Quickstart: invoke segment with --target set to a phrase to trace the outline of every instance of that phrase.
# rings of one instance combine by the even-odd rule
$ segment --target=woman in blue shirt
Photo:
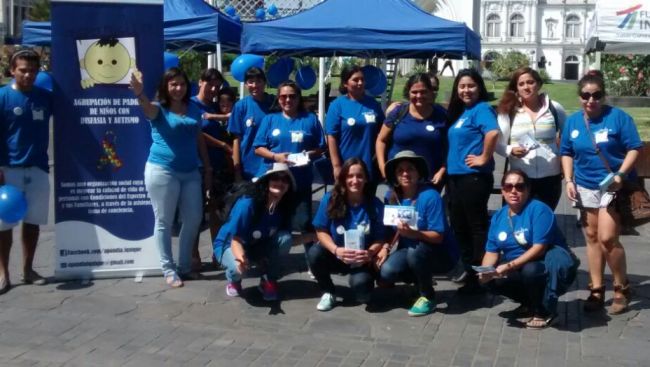
[[[285,163],[275,163],[253,184],[249,188],[235,203],[230,211],[228,219],[220,229],[213,243],[213,252],[217,260],[225,270],[227,280],[226,293],[229,297],[240,296],[242,289],[241,280],[253,260],[263,267],[263,275],[260,280],[259,288],[265,301],[278,300],[278,291],[277,280],[280,275],[280,249],[291,246],[291,235],[288,230],[291,207],[291,193],[296,187],[294,178]]]
[[[409,103],[397,106],[390,111],[379,133],[376,143],[376,152],[378,164],[382,175],[385,179],[387,174],[384,170],[387,155],[390,160],[400,151],[410,149],[427,161],[430,177],[425,178],[432,182],[435,188],[440,192],[444,186],[444,178],[446,170],[447,140],[447,119],[446,110],[435,103],[434,87],[429,75],[422,73],[411,76],[406,83],[404,90],[404,97]],[[388,155],[385,153],[389,147]]]
[[[574,280],[579,262],[570,254],[563,235],[558,228],[552,209],[542,202],[531,198],[531,180],[522,170],[512,170],[504,174],[501,184],[503,197],[506,205],[493,215],[485,248],[485,254],[481,264],[484,269],[478,273],[478,278],[481,283],[487,283],[492,291],[506,296],[521,304],[518,308],[508,313],[515,318],[530,318],[524,325],[532,329],[540,329],[548,327],[556,316],[557,298],[566,291]]]
[[[352,157],[360,157],[370,170],[370,179],[369,184],[375,189],[379,178],[373,162],[373,156],[375,152],[374,146],[379,129],[384,120],[384,115],[380,105],[374,98],[365,94],[365,81],[361,67],[354,66],[341,71],[340,96],[331,103],[326,116],[325,129],[327,136],[327,142],[332,163],[334,177],[338,177],[343,162]]]
[[[144,177],[145,183],[153,208],[155,220],[154,233],[154,240],[159,250],[162,269],[167,284],[172,287],[181,287],[183,283],[181,277],[190,275],[192,246],[197,235],[203,212],[202,207],[201,176],[198,169],[199,153],[203,164],[204,180],[204,187],[211,187],[212,170],[201,128],[201,111],[190,100],[189,79],[179,68],[171,68],[166,71],[158,88],[158,103],[152,103],[143,92],[142,72],[134,71],[131,81],[131,86],[146,117],[151,123],[153,141],[145,168]],[[174,262],[171,247],[171,231],[177,207],[180,215],[181,227],[179,237],[179,255],[178,268]]]
[[[235,178],[238,182],[243,179],[250,180],[259,173],[262,162],[262,158],[256,155],[253,145],[254,139],[263,119],[269,112],[274,100],[273,96],[265,93],[266,79],[264,72],[260,69],[256,67],[252,67],[245,72],[245,84],[249,94],[250,95],[238,101],[235,105],[228,121],[228,132],[234,136],[233,143],[233,161],[235,173]]]
[[[350,274],[349,282],[358,302],[369,303],[374,283],[372,272],[372,263],[384,240],[383,213],[383,204],[374,196],[374,192],[368,183],[369,172],[364,161],[358,158],[352,158],[343,163],[332,191],[324,195],[313,221],[319,243],[311,247],[308,253],[310,268],[323,294],[317,306],[319,311],[329,311],[336,305],[335,288],[331,278],[331,273]]]
[[[611,270],[614,280],[614,297],[609,313],[618,314],[627,310],[631,295],[626,270],[625,252],[618,237],[621,226],[620,215],[611,204],[622,185],[623,178],[637,179],[633,166],[639,154],[639,149],[643,146],[632,118],[620,109],[604,104],[605,88],[602,75],[597,72],[590,72],[581,79],[578,84],[582,110],[571,115],[564,126],[560,151],[568,198],[576,203],[582,209],[590,277],[590,294],[583,306],[586,311],[597,311],[604,307],[605,286],[603,276],[605,261]],[[613,180],[610,184],[601,183],[610,173],[614,173]]]
[[[467,275],[464,286],[459,289],[460,294],[469,294],[481,291],[471,265],[478,265],[482,259],[488,224],[488,214],[487,205],[493,186],[493,178],[494,162],[493,155],[499,132],[496,115],[491,106],[487,103],[488,95],[483,79],[475,69],[464,69],[459,72],[453,84],[452,94],[448,109],[449,120],[451,124],[448,130],[449,149],[447,157],[447,167],[451,225],[461,248],[462,258]]]
[[[264,118],[253,143],[256,154],[265,159],[263,164],[269,165],[275,162],[288,164],[293,175],[296,179],[297,189],[295,200],[296,207],[293,215],[292,226],[293,231],[301,233],[301,239],[297,242],[312,243],[315,239],[311,225],[312,201],[312,186],[313,178],[311,161],[322,155],[326,147],[323,131],[316,115],[305,110],[300,89],[294,82],[289,81],[279,84],[278,89],[278,102],[282,112],[270,114]],[[290,154],[304,153],[308,156],[310,161],[306,164],[295,165],[296,162],[290,160]]]
[[[416,284],[420,295],[408,312],[408,316],[421,316],[434,312],[436,305],[432,279],[433,274],[443,274],[448,272],[457,264],[459,256],[457,246],[447,223],[443,202],[438,192],[429,184],[423,182],[429,177],[428,164],[424,158],[408,150],[397,153],[385,166],[386,177],[389,183],[396,188],[387,194],[388,204],[401,206],[407,208],[413,208],[416,217],[414,226],[410,226],[407,221],[396,219],[396,234],[392,243],[382,247],[378,254],[381,280],[391,283],[402,281]],[[397,243],[397,249],[391,253],[391,246]]]

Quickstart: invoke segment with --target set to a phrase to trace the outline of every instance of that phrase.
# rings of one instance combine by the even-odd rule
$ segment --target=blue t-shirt
[[[491,131],[498,131],[498,125],[495,112],[487,102],[479,102],[464,111],[457,121],[449,127],[448,134],[449,153],[447,156],[447,172],[451,175],[459,175],[477,173],[491,173],[494,169],[494,160],[491,156],[489,162],[483,166],[476,168],[471,168],[466,165],[465,160],[468,155],[482,155],[484,146],[484,138],[487,133]]]
[[[435,104],[432,114],[424,120],[418,119],[407,112],[395,127],[394,122],[398,118],[401,108],[408,108],[407,106],[395,108],[389,113],[384,124],[389,127],[393,128],[392,139],[392,144],[388,154],[388,159],[392,159],[398,152],[405,150],[410,150],[423,157],[427,161],[430,173],[429,179],[446,163],[447,147],[447,132],[446,123],[447,119],[446,110],[442,107]]]
[[[226,131],[219,121],[203,119],[201,119],[201,128],[204,133],[209,135],[214,138],[223,141],[226,136]],[[211,165],[216,170],[220,170],[224,168],[225,164],[225,153],[223,149],[206,144]],[[211,105],[203,103],[197,96],[193,96],[191,100],[201,112],[201,114],[206,113],[214,114],[218,113],[218,109],[216,105]],[[203,162],[199,162],[200,165]]]
[[[486,252],[501,253],[504,261],[512,261],[526,252],[531,246],[539,244],[547,247],[556,246],[567,247],[565,239],[556,223],[556,218],[549,206],[533,198],[526,205],[521,212],[509,218],[509,206],[504,206],[492,216],[486,247]],[[516,239],[520,237],[520,243]]]
[[[323,197],[321,201],[312,223],[315,228],[328,231],[335,244],[340,247],[344,247],[344,234],[346,230],[357,229],[361,229],[365,232],[364,240],[366,249],[375,242],[382,241],[385,239],[385,228],[383,224],[383,205],[379,199],[374,198],[371,205],[364,204],[357,206],[348,206],[348,211],[343,219],[331,219],[327,213],[327,207],[331,197],[331,193],[327,192]],[[374,211],[369,214],[369,210]]]
[[[317,117],[313,113],[303,112],[293,119],[288,119],[281,113],[275,113],[265,116],[253,142],[254,148],[265,147],[274,153],[298,153],[313,150],[319,148],[326,149],[326,144],[322,128]],[[290,169],[295,178],[298,189],[305,190],[311,190],[311,186],[313,179],[312,166],[311,164],[299,167],[291,167]],[[265,172],[272,165],[273,161],[265,159],[262,168],[258,174]]]
[[[443,202],[441,196],[434,188],[429,185],[422,185],[415,199],[415,210],[418,216],[416,229],[422,231],[434,231],[443,235],[443,240],[442,244],[449,255],[451,261],[457,261],[459,257],[459,250],[454,236],[448,224]],[[420,241],[413,239],[400,237],[397,249],[404,248],[416,247]],[[407,206],[413,206],[413,200],[409,199],[401,199],[398,205]],[[390,190],[386,195],[385,201],[388,203],[390,198],[394,195]]]
[[[220,258],[225,250],[230,248],[233,237],[237,237],[241,240],[245,250],[257,245],[263,245],[280,230],[285,229],[286,220],[283,220],[281,213],[277,211],[270,215],[266,209],[257,222],[254,221],[254,202],[252,198],[247,196],[243,196],[236,201],[232,208],[228,220],[221,227],[213,243],[213,250],[217,258]]]
[[[197,143],[197,134],[199,133],[201,117],[201,111],[191,102],[187,107],[187,111],[185,115],[179,115],[159,105],[158,114],[150,123],[152,128],[151,132],[153,141],[149,152],[148,162],[153,163],[174,171],[183,172],[189,172],[197,168],[199,161]]]
[[[603,162],[597,153],[587,130],[582,110],[570,115],[564,125],[560,149],[561,155],[574,157],[574,170],[575,180],[578,185],[594,190],[599,189],[599,184],[609,173]],[[620,109],[605,105],[601,115],[597,118],[589,121],[590,129],[595,142],[615,173],[619,169],[626,155],[627,151],[640,148],[644,145],[640,138],[635,123],[629,115]],[[631,177],[636,177],[635,170],[629,173]]]
[[[339,153],[343,162],[351,157],[361,158],[371,171],[371,180],[373,183],[378,176],[373,164],[372,159],[375,153],[375,143],[380,127],[384,120],[384,114],[379,103],[372,97],[366,96],[360,101],[356,101],[345,95],[337,98],[330,105],[326,117],[325,130],[327,135],[337,138]]]
[[[240,141],[240,155],[243,178],[248,180],[254,177],[259,170],[263,159],[255,154],[253,144],[255,137],[264,117],[268,114],[274,100],[274,95],[265,94],[262,102],[256,101],[252,96],[248,96],[242,99],[235,104],[228,122],[228,132],[239,137]]]
[[[49,173],[48,156],[47,152],[49,143],[49,122],[52,111],[51,93],[35,85],[29,92],[23,92],[13,89],[10,84],[0,89],[0,166],[35,166]]]

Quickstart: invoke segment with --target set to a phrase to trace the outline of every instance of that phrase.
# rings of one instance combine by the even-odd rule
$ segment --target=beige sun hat
[[[386,180],[392,185],[397,185],[397,179],[395,175],[395,170],[398,164],[403,160],[407,160],[414,164],[418,172],[421,181],[426,180],[429,176],[429,170],[428,165],[426,161],[423,157],[418,155],[410,150],[399,151],[391,160],[389,160],[385,165]]]
[[[291,190],[295,192],[297,188],[295,179],[289,168],[289,166],[285,163],[279,163],[275,162],[270,167],[264,174],[258,177],[253,178],[252,182],[259,182],[268,181],[270,176],[276,173],[284,173],[288,175],[290,179],[291,183]]]

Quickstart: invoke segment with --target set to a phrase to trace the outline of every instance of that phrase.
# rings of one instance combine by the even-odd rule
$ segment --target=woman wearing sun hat
[[[264,274],[261,278],[259,288],[265,300],[276,300],[278,296],[277,280],[279,276],[279,252],[281,248],[290,246],[291,238],[290,229],[291,194],[296,188],[294,177],[285,163],[275,163],[236,201],[231,210],[228,220],[221,228],[215,239],[213,246],[215,257],[224,269],[227,280],[226,293],[230,297],[239,296],[242,289],[241,284],[242,277],[250,265],[251,260],[263,266]]]
[[[427,181],[429,174],[428,165],[425,159],[411,151],[406,150],[398,153],[385,164],[386,180],[395,188],[387,194],[386,204],[402,206],[405,210],[411,207],[416,215],[412,223],[397,218],[395,235],[391,244],[384,245],[377,255],[381,281],[392,283],[398,281],[417,284],[419,297],[408,312],[409,316],[420,316],[432,313],[435,309],[435,295],[432,282],[432,275],[438,273],[448,273],[459,260],[459,251],[446,219],[443,202],[439,193]],[[395,243],[398,248],[391,253],[391,249]]]

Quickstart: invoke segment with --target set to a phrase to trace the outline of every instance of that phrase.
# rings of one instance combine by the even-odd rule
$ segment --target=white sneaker
[[[317,305],[317,310],[322,311],[328,311],[332,309],[335,305],[336,301],[336,299],[334,295],[330,293],[324,293],[321,298],[318,304]]]

